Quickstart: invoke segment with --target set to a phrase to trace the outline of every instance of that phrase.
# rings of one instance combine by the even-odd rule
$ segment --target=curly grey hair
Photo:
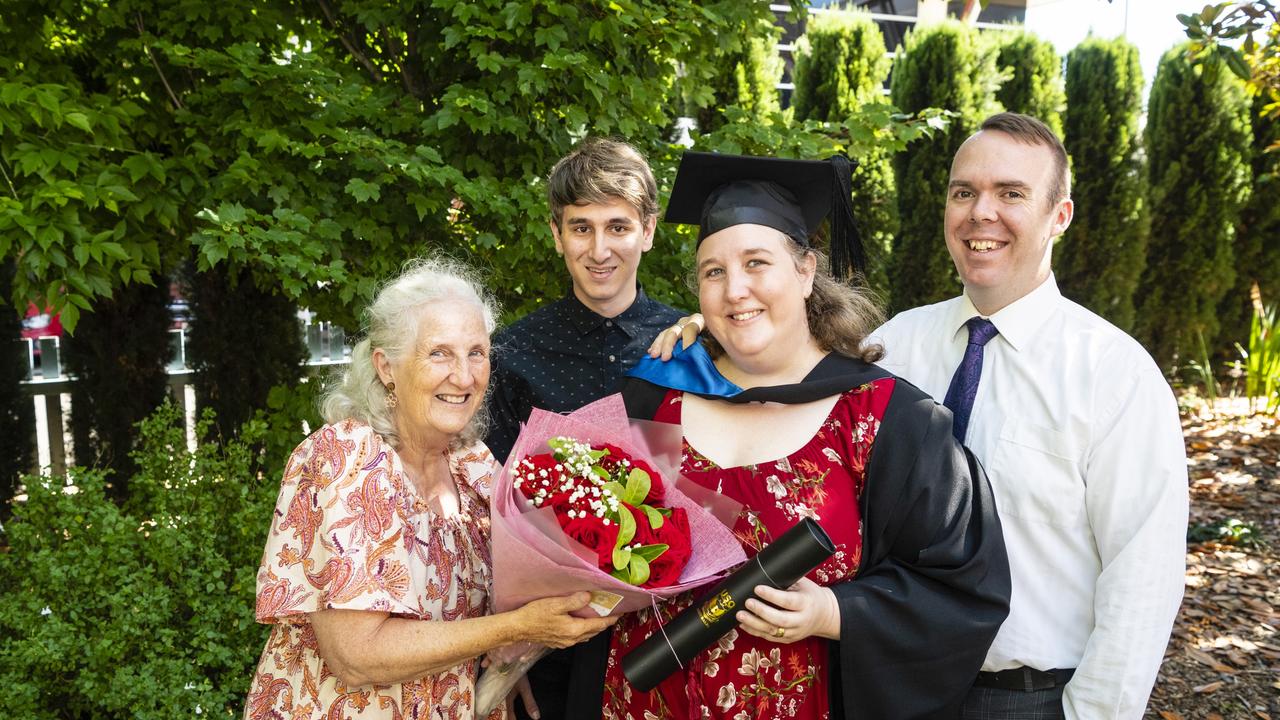
[[[412,353],[417,341],[417,331],[422,314],[438,301],[447,299],[474,303],[481,308],[486,329],[491,334],[495,330],[498,307],[496,301],[479,280],[478,274],[468,266],[452,259],[430,257],[413,260],[406,264],[400,275],[384,285],[366,311],[364,338],[353,347],[350,364],[339,381],[325,391],[320,401],[322,414],[326,422],[335,423],[350,418],[368,424],[393,447],[400,447],[392,408],[386,408],[386,390],[377,373],[372,357],[374,348],[381,348],[392,362],[398,362]],[[484,436],[488,422],[487,403],[483,399],[475,415],[453,443],[455,447],[469,446]]]

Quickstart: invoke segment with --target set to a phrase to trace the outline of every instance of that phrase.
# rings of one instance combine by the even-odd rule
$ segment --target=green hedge
[[[995,98],[1006,110],[1030,115],[1039,118],[1061,137],[1063,132],[1062,115],[1067,103],[1063,85],[1062,61],[1051,42],[1024,29],[990,33],[986,36],[995,43],[998,67],[1010,76],[1001,84]]]
[[[1135,322],[1134,295],[1145,265],[1150,220],[1145,169],[1141,161],[1141,140],[1137,126],[1142,109],[1143,80],[1137,47],[1124,39],[1106,40],[1089,37],[1068,54],[1066,76],[1067,102],[1064,142],[1073,162],[1075,214],[1071,225],[1055,249],[1054,271],[1062,292],[1128,332]]]
[[[1170,49],[1161,59],[1148,103],[1146,142],[1153,213],[1147,267],[1140,285],[1136,334],[1162,367],[1167,369],[1196,355],[1197,334],[1208,342],[1218,334],[1218,307],[1235,282],[1236,227],[1250,190],[1249,146],[1252,139],[1243,84],[1223,66],[1195,66],[1187,57],[1185,44]]]
[[[1258,285],[1264,303],[1273,305],[1280,301],[1280,151],[1266,149],[1280,142],[1280,122],[1264,116],[1264,108],[1272,101],[1261,93],[1253,98],[1250,116],[1252,127],[1251,169],[1252,191],[1249,201],[1242,211],[1237,230],[1236,284],[1224,298],[1219,311],[1221,327],[1216,345],[1216,350],[1235,359],[1234,343],[1247,345],[1254,309],[1250,296],[1253,284]]]
[[[882,33],[868,13],[853,11],[831,11],[810,18],[804,34],[797,43],[793,76],[795,91],[793,106],[796,120],[847,121],[862,106],[884,102],[883,88],[890,68]],[[887,265],[892,240],[899,229],[891,151],[882,147],[858,154],[852,184],[854,209],[869,255],[868,282],[879,294],[888,295]]]
[[[994,54],[977,41],[976,31],[957,21],[948,21],[914,29],[906,38],[896,58],[891,77],[891,101],[904,112],[913,113],[932,106],[957,113],[947,131],[911,145],[895,157],[900,230],[893,247],[889,270],[892,310],[898,311],[943,300],[958,294],[962,290],[945,245],[942,226],[951,161],[960,144],[975,131],[980,121],[994,109],[994,90],[999,77],[994,65]]]
[[[0,631],[0,716],[8,718],[163,719],[238,716],[267,630],[254,622],[255,573],[279,484],[274,467],[260,473],[262,458],[250,446],[271,436],[269,422],[250,423],[242,440],[203,443],[195,453],[188,453],[180,411],[168,403],[139,426],[138,472],[132,479],[129,498],[121,506],[109,499],[101,472],[74,471],[64,478],[29,478],[27,501],[18,504],[1,537],[8,548],[0,554]],[[208,418],[200,424],[201,435],[211,434]]]
[[[775,47],[782,30],[773,21],[772,17],[760,17],[757,31],[740,38],[731,35],[721,40],[728,45],[717,48],[710,62],[720,70],[708,80],[695,83],[681,81],[679,85],[686,107],[685,114],[695,118],[698,129],[704,133],[714,131],[725,123],[724,108],[735,106],[755,117],[763,117],[780,110],[780,99],[778,87],[784,71],[784,64]]]

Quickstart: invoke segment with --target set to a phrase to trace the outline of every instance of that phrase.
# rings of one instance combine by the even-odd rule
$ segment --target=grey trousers
[[[961,720],[1066,720],[1062,705],[1063,685],[1055,688],[1031,692],[981,687],[972,687],[962,707]]]

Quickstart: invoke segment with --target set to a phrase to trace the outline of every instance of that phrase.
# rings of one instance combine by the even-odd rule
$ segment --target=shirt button
[[[613,325],[612,321],[607,319],[605,325],[608,327],[612,327]]]
[[[609,362],[614,362],[617,360],[616,359],[615,355],[609,355],[608,358]]]

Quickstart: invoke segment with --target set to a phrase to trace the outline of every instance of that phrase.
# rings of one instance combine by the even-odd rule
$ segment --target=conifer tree
[[[831,11],[810,18],[805,33],[797,43],[793,75],[795,90],[792,106],[797,120],[844,121],[862,106],[884,101],[884,86],[891,65],[881,31],[868,13],[855,11]],[[888,287],[886,265],[891,244],[898,227],[898,221],[891,156],[886,150],[876,150],[858,157],[852,184],[854,209],[869,256],[867,281],[879,294],[886,294]]]
[[[784,71],[784,65],[776,46],[782,30],[768,17],[759,23],[758,32],[746,38],[733,38],[729,45],[713,54],[713,62],[722,69],[707,83],[699,83],[696,87],[683,82],[687,114],[695,118],[699,131],[704,133],[713,131],[725,123],[723,108],[734,105],[758,118],[781,110],[778,86]]]
[[[1055,249],[1055,275],[1063,293],[1127,331],[1132,329],[1135,319],[1134,294],[1146,262],[1149,215],[1146,196],[1146,176],[1140,159],[1141,141],[1138,128],[1142,100],[1143,80],[1137,47],[1123,39],[1106,40],[1089,37],[1068,54],[1066,74],[1067,107],[1064,119],[1064,142],[1072,160],[1075,212],[1073,222]]]
[[[900,229],[894,243],[889,267],[892,310],[898,311],[943,300],[957,294],[961,288],[945,245],[941,227],[951,162],[956,150],[994,108],[994,83],[997,79],[994,54],[977,42],[976,31],[961,23],[948,21],[914,29],[908,34],[896,58],[891,78],[891,100],[902,112],[913,113],[932,106],[956,112],[946,132],[912,144],[895,158]]]
[[[1235,231],[1250,190],[1249,147],[1252,139],[1246,98],[1241,82],[1222,66],[1193,66],[1182,44],[1171,49],[1161,58],[1149,100],[1145,142],[1149,166],[1152,220],[1147,266],[1140,284],[1136,334],[1162,367],[1168,369],[1185,360],[1197,346],[1197,333],[1211,343],[1220,329],[1216,311],[1235,281]]]
[[[1265,108],[1271,101],[1265,93],[1253,97],[1250,115],[1252,130],[1251,169],[1251,197],[1243,210],[1237,229],[1236,284],[1224,298],[1219,311],[1221,326],[1215,348],[1220,355],[1235,358],[1234,343],[1247,346],[1254,307],[1251,297],[1253,284],[1258,285],[1264,305],[1280,304],[1280,151],[1265,151],[1280,142],[1280,123],[1265,116]]]
[[[1063,85],[1062,60],[1050,42],[1026,30],[1011,30],[987,35],[995,42],[998,68],[1009,75],[997,90],[996,99],[1006,110],[1033,116],[1043,121],[1061,138],[1063,132],[1062,113],[1067,103]]]

